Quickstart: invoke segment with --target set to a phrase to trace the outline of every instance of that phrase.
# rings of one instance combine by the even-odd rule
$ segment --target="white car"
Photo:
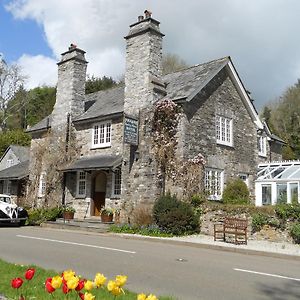
[[[25,225],[25,223],[28,217],[28,213],[27,212],[24,208],[20,207],[19,207],[14,203],[9,195],[1,194],[0,195],[0,224],[3,223],[7,224],[12,223],[13,223],[21,225]]]

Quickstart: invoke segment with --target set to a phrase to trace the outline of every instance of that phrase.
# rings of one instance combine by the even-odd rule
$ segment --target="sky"
[[[247,90],[249,90],[256,106],[260,110],[264,105],[276,100],[287,88],[295,83],[300,76],[300,41],[299,37],[300,27],[300,0],[294,0],[159,0],[0,0],[0,51],[8,64],[16,63],[21,66],[23,74],[27,76],[26,85],[28,89],[43,85],[55,85],[57,81],[57,64],[61,53],[67,50],[70,43],[75,43],[80,48],[86,51],[86,58],[89,62],[87,71],[89,75],[102,76],[111,76],[118,80],[124,75],[125,63],[125,37],[129,31],[129,25],[137,21],[137,17],[146,9],[151,10],[153,18],[161,22],[160,29],[165,34],[162,52],[176,54],[191,65],[202,63],[225,56],[230,56]]]

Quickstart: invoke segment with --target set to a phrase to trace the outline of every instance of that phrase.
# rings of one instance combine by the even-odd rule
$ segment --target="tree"
[[[278,100],[270,105],[269,107],[264,109],[265,118],[269,117],[268,122],[270,127],[274,132],[277,135],[287,142],[288,146],[284,149],[283,156],[284,159],[296,158],[299,159],[300,157],[300,94],[300,80],[298,80],[296,84],[288,88]],[[268,117],[268,113],[270,114]]]
[[[103,76],[102,78],[100,77],[95,77],[94,75],[90,76],[88,75],[87,77],[86,86],[85,90],[87,95],[88,94],[93,93],[98,91],[108,89],[117,85],[117,82],[110,77]]]
[[[11,100],[15,97],[17,93],[23,85],[25,77],[21,75],[20,69],[18,65],[9,65],[4,61],[2,57],[0,57],[0,129],[4,130],[6,127],[6,123],[8,116],[8,105]]]
[[[185,68],[189,67],[189,65],[182,59],[177,55],[168,53],[167,54],[163,56],[162,63],[162,71],[164,75],[167,74],[178,71]]]

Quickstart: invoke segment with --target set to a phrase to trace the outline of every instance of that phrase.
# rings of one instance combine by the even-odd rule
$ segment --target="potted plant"
[[[71,206],[65,206],[63,209],[63,218],[66,220],[70,220],[74,218],[74,214],[76,210]]]
[[[112,222],[113,220],[114,210],[111,208],[107,208],[103,207],[101,210],[101,222],[106,223]]]

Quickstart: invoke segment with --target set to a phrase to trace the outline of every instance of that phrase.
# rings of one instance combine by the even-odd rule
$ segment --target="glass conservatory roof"
[[[260,163],[258,167],[257,180],[275,181],[277,180],[284,181],[288,181],[299,180],[300,182],[300,161],[284,161],[282,162],[276,162],[261,164]]]

